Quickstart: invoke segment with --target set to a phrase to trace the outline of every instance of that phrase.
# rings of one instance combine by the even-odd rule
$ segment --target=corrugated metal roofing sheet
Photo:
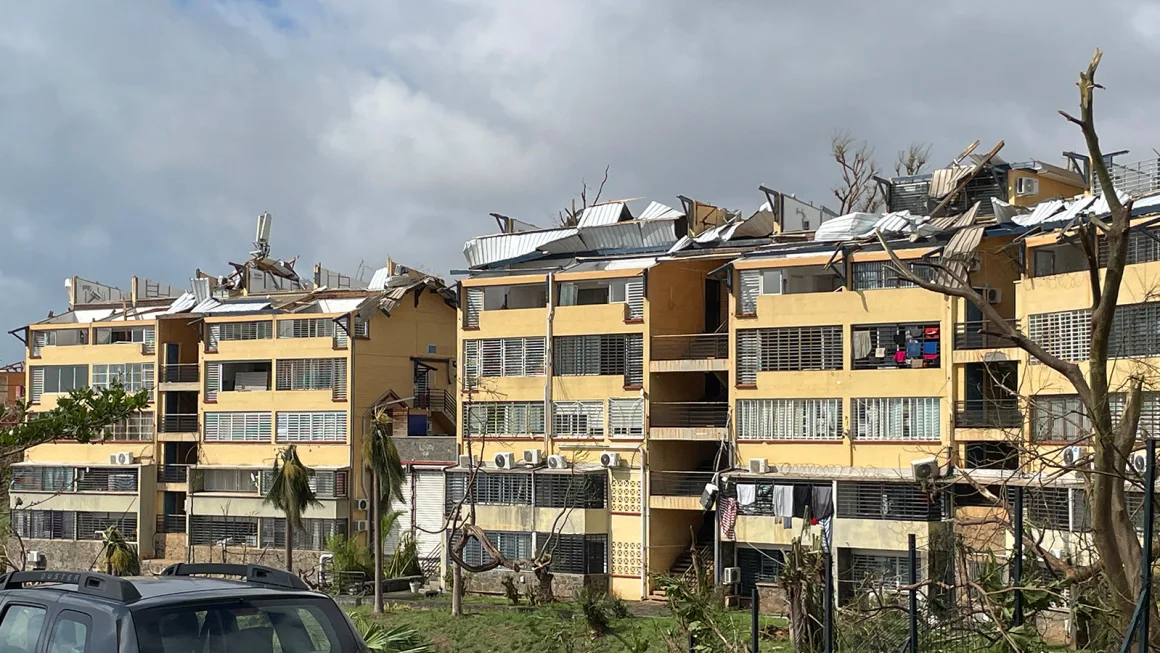
[[[577,234],[577,228],[562,228],[530,232],[524,232],[512,234],[502,234],[479,237],[468,241],[463,249],[470,267],[474,267],[519,257],[536,251],[544,245]]]
[[[615,224],[620,222],[625,213],[626,206],[624,202],[611,202],[587,207],[581,214],[578,220],[577,226],[581,228]],[[632,219],[630,214],[627,219]]]
[[[386,287],[386,283],[391,275],[391,270],[385,266],[376,270],[368,286],[368,289],[373,290],[382,290]]]
[[[1050,200],[1036,205],[1032,212],[1027,215],[1021,215],[1013,217],[1013,222],[1021,226],[1028,226],[1042,223],[1047,221],[1054,215],[1064,209],[1065,203],[1061,200]]]
[[[678,238],[675,232],[676,220],[666,219],[667,220],[633,221],[582,229],[580,234],[587,251],[642,248],[653,247],[666,247],[674,243]]]
[[[173,314],[186,312],[193,308],[197,303],[195,296],[189,292],[185,292],[172,303],[165,312],[167,314]]]
[[[664,219],[684,217],[683,212],[664,204],[654,201],[652,201],[636,219],[640,220]]]
[[[324,299],[317,300],[318,313],[349,313],[359,308],[363,302],[367,300],[367,297],[358,297],[354,298]]]

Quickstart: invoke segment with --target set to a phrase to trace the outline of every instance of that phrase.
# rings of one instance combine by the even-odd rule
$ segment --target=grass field
[[[530,610],[513,610],[495,600],[467,600],[464,617],[452,618],[445,604],[418,602],[394,605],[387,613],[374,618],[389,626],[405,624],[414,628],[440,652],[471,653],[552,653],[588,652],[601,653],[663,653],[670,650],[669,642],[681,641],[675,621],[671,616],[640,616],[614,621],[611,634],[593,639],[587,630],[582,614],[571,604],[561,603]],[[747,642],[749,637],[749,614],[745,612],[731,613],[729,628],[738,640]],[[783,641],[763,641],[760,651],[774,653],[791,651],[790,643]],[[786,625],[783,619],[763,618],[762,625]]]

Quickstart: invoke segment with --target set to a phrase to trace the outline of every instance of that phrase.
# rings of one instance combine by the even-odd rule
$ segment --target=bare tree
[[[1121,202],[1114,192],[1104,192],[1111,219],[1092,218],[1076,230],[1075,239],[1086,255],[1088,276],[1092,297],[1090,324],[1091,340],[1086,367],[1050,353],[1047,343],[1036,342],[1019,330],[973,289],[960,261],[930,265],[939,269],[932,282],[921,278],[899,260],[887,242],[879,236],[898,274],[922,288],[973,303],[982,312],[991,335],[1005,338],[1063,377],[1071,385],[1084,408],[1090,426],[1091,468],[1084,473],[1090,505],[1093,561],[1084,567],[1074,568],[1044,550],[1033,540],[1029,542],[1050,566],[1056,568],[1074,582],[1098,576],[1103,582],[1102,609],[1111,616],[1111,626],[1125,632],[1141,591],[1142,547],[1127,504],[1125,479],[1140,481],[1125,472],[1134,447],[1140,420],[1144,375],[1138,371],[1130,374],[1121,388],[1110,387],[1109,344],[1126,263],[1132,202]],[[1093,101],[1096,73],[1102,53],[1097,49],[1086,70],[1080,73],[1080,116],[1060,112],[1067,120],[1079,126],[1085,139],[1095,175],[1104,190],[1115,187],[1101,150],[1094,120]],[[1118,423],[1112,413],[1114,389],[1126,392]],[[1100,238],[1106,242],[1106,264],[1101,275]]]
[[[900,176],[916,175],[922,172],[928,161],[932,145],[928,142],[922,141],[914,141],[907,148],[898,152],[894,168],[895,175]]]
[[[588,198],[588,187],[586,181],[582,179],[582,187],[579,196],[579,207],[576,198],[572,199],[570,205],[559,211],[556,220],[558,225],[562,227],[573,227],[577,225],[580,217],[584,210],[592,205],[598,204],[609,175],[610,166],[606,166],[602,179],[591,202]]]
[[[839,214],[846,214],[854,211],[874,212],[880,209],[884,203],[884,197],[874,178],[879,175],[879,168],[874,159],[874,150],[867,142],[855,139],[848,131],[838,131],[831,137],[831,155],[841,168],[841,183],[833,189],[833,193],[840,203]]]

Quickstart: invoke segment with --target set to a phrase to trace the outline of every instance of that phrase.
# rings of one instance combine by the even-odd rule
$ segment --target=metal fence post
[[[828,547],[823,553],[824,569],[824,580],[825,584],[824,593],[824,653],[833,653],[834,647],[833,624],[834,590],[832,555]]]
[[[759,625],[759,614],[760,598],[758,588],[755,586],[752,591],[751,604],[751,653],[758,653],[759,647],[760,626]]]
[[[915,533],[908,534],[909,568],[908,580],[910,585],[908,610],[909,616],[909,636],[908,647],[909,653],[917,653],[918,649],[917,630],[918,614],[917,597],[918,569],[916,539]]]
[[[1013,612],[1012,627],[1018,627],[1023,625],[1023,599],[1022,584],[1024,548],[1023,544],[1024,522],[1024,488],[1018,485],[1013,488],[1014,494],[1014,558],[1012,568],[1012,583],[1014,588],[1013,603]]]
[[[1143,562],[1142,569],[1141,602],[1144,607],[1140,617],[1139,653],[1148,653],[1148,642],[1150,638],[1150,614],[1152,606],[1152,563],[1154,526],[1153,522],[1154,514],[1153,504],[1154,498],[1156,443],[1150,436],[1146,441],[1146,454],[1144,515]]]

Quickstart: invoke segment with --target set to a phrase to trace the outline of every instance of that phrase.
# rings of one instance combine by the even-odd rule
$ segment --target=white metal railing
[[[1132,196],[1139,196],[1153,191],[1160,190],[1160,157],[1127,164],[1113,164],[1109,166],[1109,171],[1116,189]],[[1098,178],[1093,180],[1093,192],[1098,195],[1103,192]]]

